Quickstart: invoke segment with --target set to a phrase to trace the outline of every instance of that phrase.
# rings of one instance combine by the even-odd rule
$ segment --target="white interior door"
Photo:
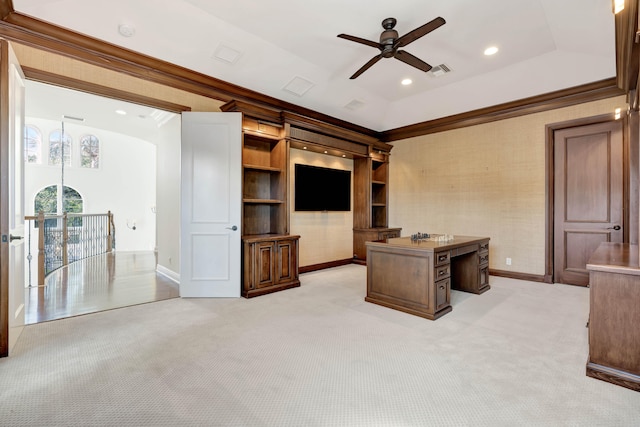
[[[2,331],[0,342],[0,356],[9,356],[24,327],[25,319],[25,292],[24,269],[25,252],[24,247],[24,180],[23,157],[24,111],[24,75],[9,42],[0,40],[1,70],[0,81],[2,96],[1,120],[2,122],[0,140],[0,166],[3,171],[0,186],[0,201],[3,207],[0,217],[1,239],[1,248],[0,253],[2,269],[0,288],[0,310],[1,316],[0,324]]]
[[[184,297],[239,297],[241,290],[241,217],[242,113],[216,113],[184,112],[182,116],[181,173],[181,208],[180,295]]]

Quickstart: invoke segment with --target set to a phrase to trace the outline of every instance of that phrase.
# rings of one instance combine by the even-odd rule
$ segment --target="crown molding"
[[[382,133],[382,141],[388,142],[482,124],[491,122],[565,107],[612,97],[624,95],[624,91],[617,87],[616,78],[611,78],[600,81],[536,96],[481,109],[415,124],[386,131]]]

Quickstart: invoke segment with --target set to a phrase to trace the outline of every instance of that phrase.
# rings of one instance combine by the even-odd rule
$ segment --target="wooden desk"
[[[488,269],[489,261],[489,237],[454,236],[452,241],[439,243],[434,241],[412,241],[410,237],[396,238],[366,243],[367,249],[367,290],[366,301],[434,320],[451,311],[450,298],[450,290],[453,289],[480,294],[490,289]]]
[[[640,271],[638,246],[620,243],[607,243],[601,244],[591,257],[587,265],[590,281],[589,346],[589,355],[586,367],[586,375],[628,388],[640,392]]]

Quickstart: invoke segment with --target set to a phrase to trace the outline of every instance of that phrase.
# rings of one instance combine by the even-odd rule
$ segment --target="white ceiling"
[[[267,95],[378,131],[387,130],[597,81],[615,76],[614,16],[611,11],[611,0],[393,0],[306,0],[236,0],[230,1],[186,0],[12,0],[15,11],[139,52],[194,70]],[[446,24],[405,47],[407,51],[432,65],[445,64],[454,71],[441,77],[433,77],[392,58],[383,59],[355,80],[348,78],[379,51],[374,48],[336,37],[341,32],[377,42],[382,29],[381,21],[389,16],[397,19],[396,29],[401,36],[438,16],[444,17]],[[284,89],[292,82],[310,82],[312,86],[301,97]],[[126,24],[136,32],[132,37],[125,37],[118,33],[119,24]],[[496,55],[488,57],[482,53],[490,44],[500,48]],[[402,86],[399,81],[408,77],[414,81],[411,86]],[[229,62],[216,58],[216,52],[228,59],[237,54],[235,61]]]

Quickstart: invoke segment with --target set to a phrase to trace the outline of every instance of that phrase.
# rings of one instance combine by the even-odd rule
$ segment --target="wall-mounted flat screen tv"
[[[351,201],[351,171],[326,168],[300,164],[295,164],[295,191],[294,196],[295,204],[295,211],[350,211]]]

